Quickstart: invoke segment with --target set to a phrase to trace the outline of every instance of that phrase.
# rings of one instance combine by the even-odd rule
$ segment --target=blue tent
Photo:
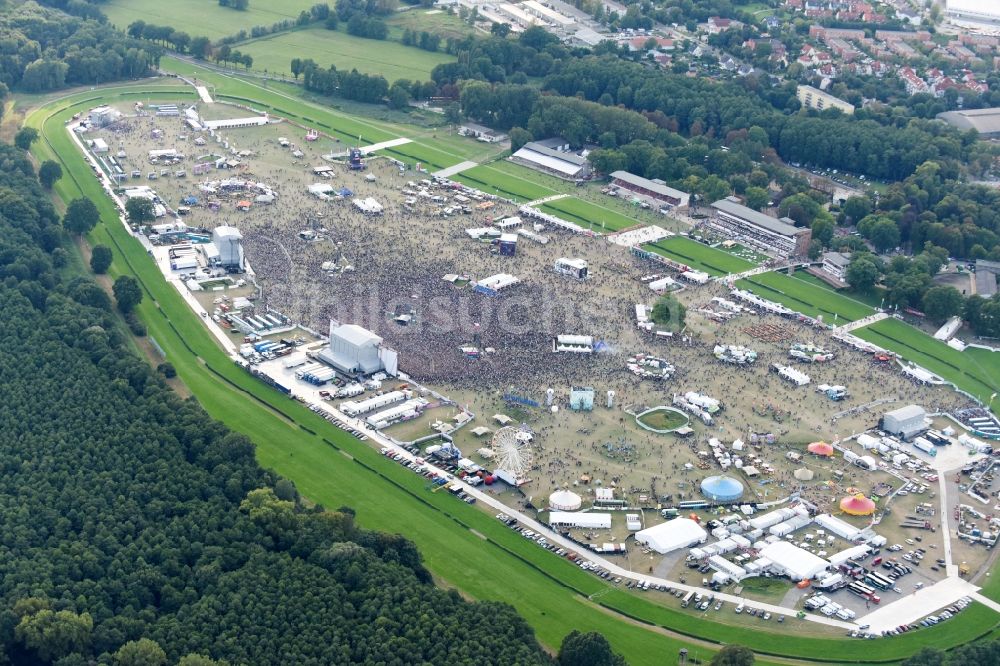
[[[744,490],[743,484],[738,480],[732,477],[720,475],[708,477],[701,482],[701,491],[704,496],[709,499],[718,502],[733,502],[738,500],[742,497]]]

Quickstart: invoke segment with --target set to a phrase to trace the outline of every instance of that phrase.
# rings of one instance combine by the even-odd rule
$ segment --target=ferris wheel
[[[492,439],[490,447],[493,453],[493,458],[497,469],[507,473],[516,479],[522,479],[526,477],[533,463],[534,458],[531,446],[532,436],[530,432],[516,427],[508,426],[499,429]]]

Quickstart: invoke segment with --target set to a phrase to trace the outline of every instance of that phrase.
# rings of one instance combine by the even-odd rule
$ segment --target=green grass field
[[[354,69],[367,74],[380,74],[391,83],[399,79],[406,79],[424,81],[429,80],[431,70],[439,64],[455,61],[453,57],[444,53],[427,51],[403,45],[395,41],[366,39],[347,34],[342,29],[332,31],[321,28],[309,28],[269,36],[239,44],[236,48],[252,56],[254,69],[291,75],[290,62],[293,58],[309,57],[321,66],[335,65],[338,70],[347,71]]]
[[[136,274],[146,292],[137,312],[178,372],[180,378],[209,414],[253,439],[260,463],[293,480],[303,495],[326,506],[353,505],[362,526],[404,534],[418,545],[427,567],[443,582],[456,586],[471,597],[509,602],[532,624],[541,642],[554,647],[570,629],[601,631],[634,666],[662,664],[664,654],[676,654],[681,647],[695,648],[703,658],[710,650],[682,638],[648,630],[643,623],[719,643],[744,643],[760,652],[832,663],[894,663],[928,645],[945,647],[967,643],[996,629],[1000,616],[978,604],[964,612],[960,622],[952,622],[890,640],[858,641],[809,635],[809,625],[792,620],[774,632],[759,628],[728,626],[685,611],[657,605],[651,599],[617,589],[518,536],[487,513],[457,501],[446,493],[429,493],[424,479],[385,459],[376,450],[336,429],[301,405],[250,377],[227,358],[173,286],[167,283],[141,245],[127,233],[63,125],[73,112],[116,99],[180,99],[182,94],[132,86],[89,91],[50,104],[30,114],[28,124],[42,130],[43,138],[32,147],[37,159],[59,159],[66,174],[55,188],[61,199],[89,196],[98,206],[103,220],[89,237],[90,243],[105,243],[116,252],[110,275]],[[599,605],[638,620],[634,622],[595,607]],[[763,657],[756,662],[765,666],[775,663]],[[592,603],[585,598],[600,593]]]
[[[805,315],[816,318],[821,316],[826,323],[836,325],[858,320],[875,312],[873,308],[828,289],[782,273],[770,272],[739,280],[736,286],[752,291],[763,298],[781,303],[790,308]]]
[[[636,226],[640,223],[618,212],[575,197],[567,197],[542,204],[540,207],[542,211],[578,225],[600,232],[615,232],[630,227]]]
[[[361,136],[363,146],[423,132],[425,136],[418,136],[410,143],[381,152],[412,165],[419,161],[433,171],[462,162],[468,154],[482,151],[481,145],[453,136],[440,141],[427,130],[372,120],[344,113],[332,108],[306,102],[291,95],[299,89],[287,84],[261,84],[238,77],[200,68],[196,65],[170,58],[164,58],[160,66],[166,70],[198,79],[211,87],[213,94],[223,100],[246,104],[316,128],[322,132],[337,137],[342,142],[354,145]]]
[[[302,11],[307,11],[315,4],[315,0],[251,0],[249,8],[243,11],[222,7],[212,0],[172,0],[165,2],[158,0],[110,0],[100,4],[100,10],[107,15],[112,24],[123,30],[130,24],[138,20],[161,26],[171,26],[192,36],[204,36],[214,39],[235,34],[242,29],[248,30],[254,26],[261,25],[269,26],[284,20],[295,20]]]
[[[1000,390],[1000,353],[970,347],[961,352],[898,319],[890,318],[855,331],[855,335],[897,353],[905,359],[914,362],[947,380],[987,403],[991,394]],[[1000,405],[994,400],[994,412]]]
[[[424,144],[410,143],[380,150],[377,154],[383,154],[406,163],[412,166],[419,163],[430,171],[439,170],[465,161],[459,156],[450,154]]]
[[[670,409],[663,409],[645,415],[639,418],[640,422],[652,428],[660,430],[671,430],[682,427],[689,422],[689,418],[681,412]]]
[[[878,286],[869,293],[864,293],[853,290],[849,288],[843,289],[836,289],[828,283],[813,275],[803,270],[796,270],[795,274],[795,278],[805,281],[832,292],[837,293],[875,308],[881,308],[886,290]]]
[[[645,244],[643,248],[668,258],[685,264],[697,270],[703,271],[713,276],[719,276],[746,271],[755,267],[753,263],[723,250],[716,249],[682,236],[673,236],[654,243]]]
[[[405,29],[414,30],[418,32],[426,31],[441,36],[443,40],[452,37],[460,39],[475,33],[475,29],[470,25],[462,20],[455,14],[448,14],[446,11],[418,7],[405,11],[401,11],[388,18],[386,22],[389,27],[391,37],[398,40]]]
[[[490,165],[480,165],[456,175],[452,178],[469,186],[477,188],[487,193],[514,199],[521,203],[554,195],[559,193],[537,184],[527,178],[506,173]]]
[[[270,88],[266,85],[217,72],[169,56],[161,59],[161,69],[184,76],[197,78],[199,83],[207,86],[213,96],[225,101],[251,105],[254,109],[262,110],[312,126],[326,133],[334,135],[344,141],[356,142],[359,135],[363,137],[363,144],[377,143],[403,136],[403,128],[340,113],[333,109],[305,102],[283,91]]]

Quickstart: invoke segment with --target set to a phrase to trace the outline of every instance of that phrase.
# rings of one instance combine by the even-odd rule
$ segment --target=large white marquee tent
[[[705,541],[707,537],[706,531],[694,520],[687,518],[677,518],[638,532],[635,535],[637,542],[642,543],[658,553],[663,554],[676,550],[690,547]]]

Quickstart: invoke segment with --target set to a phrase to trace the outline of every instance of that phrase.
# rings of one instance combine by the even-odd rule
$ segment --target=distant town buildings
[[[855,112],[855,106],[847,102],[811,86],[805,85],[800,85],[797,89],[797,97],[803,106],[821,111],[832,108],[840,109],[844,114],[851,115]]]
[[[949,18],[963,22],[978,23],[1000,25],[1000,5],[994,0],[947,0],[945,13]]]
[[[938,114],[938,118],[962,130],[973,130],[985,137],[994,138],[1000,138],[1000,106],[991,108],[962,110],[951,111]]]

